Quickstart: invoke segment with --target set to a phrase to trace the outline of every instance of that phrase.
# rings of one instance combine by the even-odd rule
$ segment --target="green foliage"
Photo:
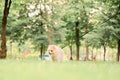
[[[88,45],[97,48],[99,48],[104,45],[108,46],[112,48],[116,48],[117,43],[116,43],[119,38],[120,40],[120,26],[119,28],[120,22],[120,0],[54,0],[51,2],[47,0],[46,1],[42,0],[23,0],[17,1],[19,0],[14,0],[13,2],[12,0],[12,5],[10,11],[10,15],[8,16],[7,33],[7,39],[22,44],[28,40],[32,40],[30,41],[35,45],[35,49],[39,49],[41,44],[43,44],[46,46],[50,43],[48,42],[49,36],[52,36],[54,44],[58,44],[62,46],[66,46],[70,45],[75,44],[75,30],[76,22],[79,22],[78,29],[79,27],[79,40],[82,41],[86,41],[90,44]],[[2,20],[4,4],[4,1],[2,0],[0,4],[0,24],[2,24]],[[40,6],[44,7],[45,8],[40,8]],[[45,7],[49,7],[49,10]],[[52,33],[48,33],[48,29],[50,32]],[[0,28],[0,33],[1,31],[1,26]]]
[[[98,13],[94,13],[91,15],[95,16],[93,18],[97,16],[96,20],[98,21],[95,21],[99,23],[97,25],[95,24],[93,25],[97,27],[96,28],[95,27],[94,32],[90,33],[88,36],[88,40],[89,44],[95,47],[95,46],[98,47],[102,46],[106,44],[106,46],[113,47],[111,48],[116,48],[117,43],[116,42],[117,39],[120,39],[120,37],[118,35],[120,34],[119,31],[120,33],[120,28],[118,27],[120,24],[119,25],[120,20],[119,22],[120,19],[118,13],[119,15],[119,9],[118,11],[119,7],[119,4],[113,4],[117,2],[116,1],[119,2],[119,0],[113,0],[115,1],[110,0],[105,0],[105,1],[103,0],[103,3],[102,1],[98,1],[102,4],[102,6],[98,5],[100,6],[95,6],[98,8],[95,8],[96,12],[100,12]]]
[[[120,22],[120,14],[119,16],[120,10],[120,6],[119,2],[120,2],[119,0],[116,0],[112,1],[114,0],[111,1],[107,0],[106,3],[106,5],[110,5],[106,13],[107,15],[105,16],[109,19],[107,23],[105,24],[109,26],[109,27],[113,26],[112,27],[111,37],[116,40],[120,39],[119,34],[120,36],[120,26],[119,28]]]
[[[93,29],[93,27],[91,23],[89,23],[89,14],[92,7],[92,1],[85,0],[85,1],[74,0],[70,0],[66,3],[65,8],[65,10],[64,15],[62,19],[62,20],[66,22],[66,25],[64,26],[67,30],[66,35],[66,41],[68,41],[67,44],[71,44],[75,43],[75,30],[76,22],[79,22],[78,29],[79,27],[79,39],[82,40],[83,40],[83,38],[87,33]]]
[[[53,37],[54,43],[58,43],[58,44],[62,42],[64,39],[64,31],[66,31],[62,28],[60,27],[63,26],[65,23],[59,19],[60,15],[58,12],[59,10],[58,6],[54,3],[47,1],[39,0],[41,1],[35,0],[33,1],[29,1],[26,3],[21,5],[24,7],[20,9],[19,14],[18,21],[19,19],[19,24],[17,25],[22,26],[23,26],[23,31],[21,32],[24,39],[27,40],[27,39],[31,39],[32,43],[35,45],[35,49],[40,49],[40,46],[41,44],[48,45],[48,43],[49,35]],[[52,33],[47,33],[50,31]],[[58,9],[56,9],[57,7]],[[23,33],[24,31],[24,35]]]
[[[111,36],[113,32],[113,28],[108,26],[104,27],[98,27],[95,31],[90,33],[91,34],[85,35],[88,37],[87,40],[90,46],[94,47],[99,48],[102,46],[111,46],[112,48],[117,46],[114,45],[116,44],[112,42],[114,41],[110,39],[112,39]]]

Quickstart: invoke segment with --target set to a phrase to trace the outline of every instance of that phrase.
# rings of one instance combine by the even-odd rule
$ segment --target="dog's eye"
[[[50,51],[53,52],[53,50]]]

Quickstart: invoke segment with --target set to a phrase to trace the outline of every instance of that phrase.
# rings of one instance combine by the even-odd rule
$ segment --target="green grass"
[[[0,60],[0,80],[120,80],[120,63],[114,62],[88,62],[80,61],[62,62],[48,62],[40,61],[36,59],[18,60],[10,59],[12,60],[6,59],[8,60]]]

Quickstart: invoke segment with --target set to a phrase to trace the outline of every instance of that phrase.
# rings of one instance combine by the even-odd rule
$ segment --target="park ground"
[[[26,59],[22,60],[12,59],[0,60],[0,80],[120,80],[120,63],[118,62],[110,62],[92,61],[74,61],[58,62],[54,62],[42,61],[35,58],[34,59],[30,58],[32,59]]]

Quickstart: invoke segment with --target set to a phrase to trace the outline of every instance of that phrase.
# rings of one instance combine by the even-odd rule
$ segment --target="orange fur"
[[[55,45],[49,45],[47,50],[50,55],[52,59],[52,61],[63,61],[64,59],[64,53],[63,49],[62,49],[59,47]]]

